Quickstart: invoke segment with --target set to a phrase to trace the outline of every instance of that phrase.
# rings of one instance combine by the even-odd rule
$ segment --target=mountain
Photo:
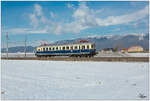
[[[24,52],[24,46],[15,46],[17,47],[12,47],[8,48],[8,52],[10,53],[23,52]],[[36,47],[28,46],[26,48],[26,52],[33,52],[35,48]],[[1,51],[3,53],[7,52],[6,51],[6,48],[2,48]]]
[[[67,44],[76,43],[80,41],[78,40],[89,40],[87,41],[95,43],[97,51],[98,50],[100,50],[104,48],[111,48],[118,47],[120,49],[124,48],[128,48],[132,46],[138,46],[136,45],[140,46],[139,45],[143,47],[145,49],[149,49],[149,35],[148,33],[146,34],[134,34],[118,35],[106,35],[94,36],[90,36],[83,38],[74,39],[70,40],[65,40],[57,41],[51,44]],[[7,50],[10,50],[8,51],[13,53],[16,52],[24,52],[24,46],[18,46],[16,47],[11,47]],[[28,46],[27,47],[27,52],[33,52],[35,48],[36,47]],[[6,51],[6,50],[7,49],[3,48],[1,49],[2,53]]]
[[[84,38],[80,38],[71,40],[67,40],[59,41],[55,42],[55,44],[61,44],[65,43],[66,44],[71,43],[75,43],[79,41],[80,40],[89,40],[87,41],[92,42],[96,44],[96,49],[99,50],[103,49],[104,48],[111,48],[118,47],[120,49],[124,48],[128,48],[132,46],[141,46],[145,49],[149,49],[149,34],[128,34],[124,35],[107,35],[93,36],[89,36]]]

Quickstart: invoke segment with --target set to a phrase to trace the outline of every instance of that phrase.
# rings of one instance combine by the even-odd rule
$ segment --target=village
[[[125,53],[147,53],[148,51],[149,50],[144,50],[142,46],[132,46],[129,48],[122,48],[120,52]],[[114,48],[105,48],[99,51],[101,54],[101,52],[104,53],[109,53],[116,52],[118,50]]]

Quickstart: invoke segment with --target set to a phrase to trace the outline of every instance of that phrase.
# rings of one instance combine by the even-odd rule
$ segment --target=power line
[[[7,42],[6,47],[6,55],[8,59],[8,33],[7,31],[6,38],[6,44]]]
[[[26,56],[26,45],[27,37],[25,37],[24,46],[25,44],[24,48],[25,58]]]

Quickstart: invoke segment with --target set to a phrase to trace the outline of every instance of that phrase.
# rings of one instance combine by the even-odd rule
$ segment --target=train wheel
[[[89,58],[93,57],[91,56],[93,55],[89,55]]]
[[[39,58],[42,56],[38,55],[36,56]]]
[[[80,55],[77,57],[81,58],[83,56]]]

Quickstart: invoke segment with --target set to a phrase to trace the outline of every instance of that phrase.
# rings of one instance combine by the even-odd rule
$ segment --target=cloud
[[[61,25],[58,25],[56,28],[55,32],[56,34],[57,35],[62,33],[63,29]]]
[[[122,29],[118,28],[116,28],[112,31],[120,31]]]
[[[28,30],[28,28],[12,28],[14,29],[9,29],[8,32],[15,33],[15,34],[26,33]]]
[[[89,9],[83,1],[81,4],[80,2],[80,5],[78,9],[74,12],[73,17],[77,23],[78,22],[80,25],[87,26],[95,26],[96,24],[95,20],[96,22],[95,17],[96,19],[95,14],[93,11],[94,10]]]
[[[93,11],[94,10],[89,9],[85,4],[86,3],[84,3],[80,4],[80,7],[74,12],[73,16],[74,18],[82,23],[82,25],[89,25],[89,27],[100,26],[108,26],[113,25],[124,24],[128,24],[128,23],[137,21],[143,18],[148,15],[148,6],[147,6],[143,9],[133,13],[123,15],[119,16],[108,16],[108,17],[103,19],[98,17],[97,16]],[[95,12],[97,12],[96,10]]]
[[[55,19],[55,15],[56,16],[51,10],[50,13],[50,18],[48,18],[45,16],[44,15],[43,9],[39,4],[35,4],[34,7],[33,11],[29,16],[31,28],[17,28],[11,29],[12,32],[17,33],[29,33],[34,34],[32,33],[40,34],[44,33],[51,34],[58,34],[56,35],[67,33],[74,33],[76,34],[81,32],[82,31],[90,28],[99,27],[105,26],[105,27],[109,26],[113,26],[123,24],[127,24],[125,25],[132,23],[132,24],[137,23],[140,19],[140,21],[146,17],[147,15],[148,17],[148,6],[146,6],[142,9],[138,11],[122,15],[118,16],[110,16],[103,18],[101,18],[97,15],[99,15],[102,13],[104,13],[104,9],[100,9],[96,10],[89,8],[86,4],[86,2],[80,2],[78,8],[73,10],[73,14],[71,16],[73,20],[69,22],[59,21],[59,22],[55,20],[56,21],[49,19],[51,18]],[[69,3],[68,2],[67,7],[70,8],[74,7],[74,5]]]
[[[37,28],[39,25],[39,21],[35,14],[29,14],[30,22],[30,24],[34,27],[32,28]]]
[[[35,34],[33,33],[37,34],[44,33],[48,33],[46,29],[42,29],[44,30],[29,30],[28,32],[32,34]]]
[[[129,14],[127,14],[119,16],[110,16],[105,19],[96,18],[96,21],[99,26],[106,26],[113,25],[124,24],[128,24],[128,23],[137,21],[147,16],[148,14],[148,6],[145,7],[145,8],[139,11]]]
[[[46,29],[35,29],[35,30],[31,28],[11,28],[9,29],[4,29],[6,33],[7,32],[11,32],[11,34],[33,34],[36,33],[34,34],[43,33],[48,33]]]
[[[37,15],[37,16],[41,16],[43,13],[42,12],[42,8],[39,4],[35,4],[34,7],[35,11]]]
[[[46,28],[49,23],[50,26],[51,21],[47,19],[44,15],[43,11],[41,10],[43,9],[39,4],[35,4],[34,6],[33,13],[31,14],[29,14],[30,24],[34,30],[44,30],[48,29]],[[36,31],[30,31],[33,33],[34,32],[38,32]],[[45,31],[39,31],[42,32],[47,32]]]
[[[90,9],[86,6],[85,2],[81,2],[78,8],[78,9],[74,10],[76,11],[74,12],[72,17],[74,18],[74,22],[66,24],[69,26],[66,29],[65,27],[66,31],[70,30],[70,32],[78,33],[82,30],[89,29],[87,28],[92,28],[98,26],[98,27],[105,26],[115,25],[124,24],[128,24],[132,22],[135,22],[142,19],[148,15],[148,6],[147,6],[144,8],[138,11],[132,13],[126,14],[119,16],[109,16],[103,19],[98,17],[97,18],[97,13],[100,13],[104,10],[95,10],[95,11],[91,9]],[[71,30],[70,27],[70,26],[72,26]]]
[[[50,15],[53,19],[55,16],[53,12],[50,12]]]
[[[67,7],[70,8],[74,9],[74,5],[70,3],[67,3]]]

